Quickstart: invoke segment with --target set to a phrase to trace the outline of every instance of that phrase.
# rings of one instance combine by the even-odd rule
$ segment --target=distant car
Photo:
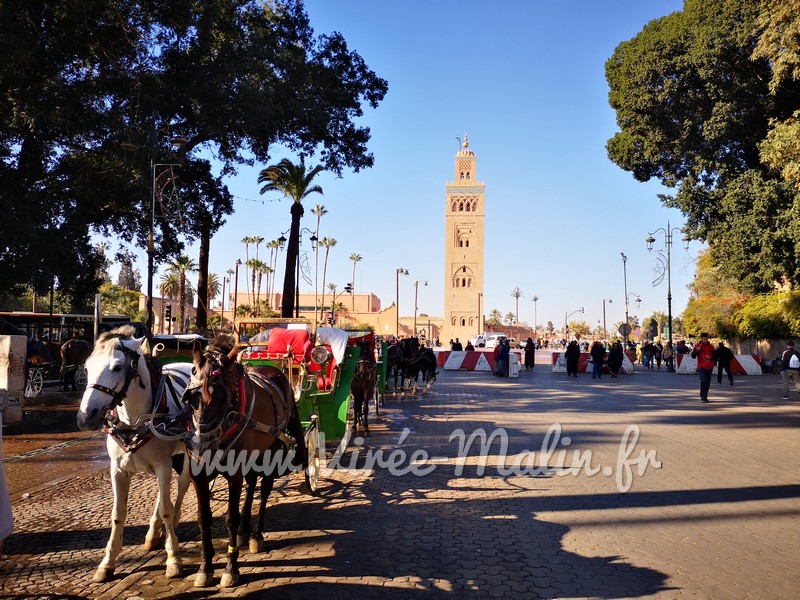
[[[479,335],[474,337],[469,340],[475,348],[481,347],[485,347],[486,343],[486,337],[483,335]]]
[[[518,348],[523,350],[526,348],[527,344],[527,340],[520,340],[517,345]]]
[[[488,349],[493,349],[497,346],[500,341],[504,341],[508,339],[505,334],[488,334],[486,337],[485,347]]]
[[[517,348],[522,343],[515,338],[509,338],[509,346],[512,348]]]

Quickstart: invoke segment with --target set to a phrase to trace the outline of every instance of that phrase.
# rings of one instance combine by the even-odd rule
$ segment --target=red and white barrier
[[[731,365],[731,371],[733,375],[763,375],[761,365],[753,355],[734,355]],[[679,354],[677,357],[677,366],[676,370],[678,374],[695,374],[697,371],[697,359],[692,357],[688,354]],[[713,372],[715,375],[718,367],[715,366]]]
[[[437,366],[445,370],[464,371],[484,371],[493,372],[495,365],[495,360],[492,352],[470,351],[439,351],[434,353],[437,355]],[[513,351],[510,354],[514,354],[521,358],[521,353]]]

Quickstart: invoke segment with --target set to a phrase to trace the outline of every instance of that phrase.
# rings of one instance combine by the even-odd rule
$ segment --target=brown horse
[[[76,376],[78,369],[82,369],[84,364],[91,354],[91,350],[88,343],[84,340],[77,337],[73,337],[62,345],[60,349],[61,361],[61,380],[59,384],[59,388],[63,387],[64,391],[77,391]]]
[[[351,384],[351,393],[353,397],[354,421],[355,434],[358,434],[360,424],[366,437],[370,435],[368,424],[369,401],[373,399],[375,386],[377,378],[377,370],[375,356],[370,342],[364,340],[360,345],[360,354],[356,369]]]
[[[276,477],[306,467],[308,463],[301,424],[296,408],[292,388],[285,374],[271,366],[244,368],[235,362],[236,350],[231,343],[219,339],[204,352],[197,341],[193,348],[193,375],[183,399],[191,405],[193,433],[186,443],[191,458],[190,465],[192,480],[198,497],[198,521],[202,543],[201,564],[195,580],[195,587],[207,587],[213,579],[212,517],[209,486],[211,480],[220,473],[227,479],[229,491],[226,523],[229,533],[227,563],[220,585],[225,588],[237,585],[239,580],[238,548],[247,542],[248,534],[252,553],[259,551],[263,541],[264,509]],[[261,504],[256,525],[251,529],[251,513],[254,491],[260,477],[262,483]],[[242,487],[246,480],[247,490],[243,510],[239,510]]]

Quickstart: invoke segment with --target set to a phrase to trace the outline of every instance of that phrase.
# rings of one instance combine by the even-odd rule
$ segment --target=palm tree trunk
[[[325,287],[326,279],[327,265],[328,255],[330,247],[326,246],[325,256],[323,263],[324,264],[323,269],[322,292],[322,298],[320,306],[322,312],[324,313],[325,299]]]
[[[207,285],[209,258],[210,240],[211,235],[208,227],[203,226],[200,235],[200,243],[198,259],[198,267],[199,271],[198,278],[196,326],[199,331],[204,331],[207,327],[208,283]]]
[[[304,211],[302,204],[298,202],[294,202],[291,209],[291,229],[288,243],[285,273],[281,306],[281,317],[286,318],[292,318],[294,310],[294,295],[296,274],[296,263],[299,251],[300,220]]]
[[[185,315],[185,309],[186,295],[185,290],[186,280],[185,273],[181,271],[180,275],[179,296],[179,323],[177,328],[179,332],[183,332],[184,323]]]

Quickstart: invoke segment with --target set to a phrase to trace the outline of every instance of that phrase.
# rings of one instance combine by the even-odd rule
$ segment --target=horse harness
[[[88,384],[87,388],[95,389],[111,396],[112,400],[105,415],[105,429],[109,436],[127,453],[134,453],[147,443],[153,436],[151,428],[154,420],[164,421],[168,413],[167,398],[167,388],[171,393],[172,397],[179,397],[172,377],[163,375],[160,362],[150,357],[145,357],[146,364],[151,375],[151,389],[155,391],[151,398],[152,404],[151,419],[138,424],[134,426],[123,423],[117,418],[115,409],[120,406],[126,396],[131,384],[138,376],[138,365],[141,355],[120,343],[116,349],[120,350],[126,358],[125,369],[125,382],[119,391],[96,383]],[[144,384],[140,379],[139,386],[144,390]]]
[[[271,435],[285,444],[288,450],[293,450],[299,442],[286,433],[290,414],[286,407],[281,411],[275,397],[283,393],[275,382],[255,372],[245,373],[239,364],[235,367],[236,378],[234,388],[227,411],[223,410],[220,417],[210,424],[213,428],[205,432],[196,431],[193,437],[193,448],[186,448],[191,456],[199,460],[201,451],[210,448],[220,449],[224,452],[230,449],[247,428]],[[283,419],[276,425],[268,425],[253,418],[255,403],[256,386],[264,390],[272,401],[277,421],[281,412],[284,412]],[[187,392],[198,390],[199,386],[194,388],[187,388]],[[219,371],[221,374],[221,369],[214,369],[212,375]],[[209,351],[206,356],[218,354]],[[220,361],[215,358],[215,362],[218,366]]]

